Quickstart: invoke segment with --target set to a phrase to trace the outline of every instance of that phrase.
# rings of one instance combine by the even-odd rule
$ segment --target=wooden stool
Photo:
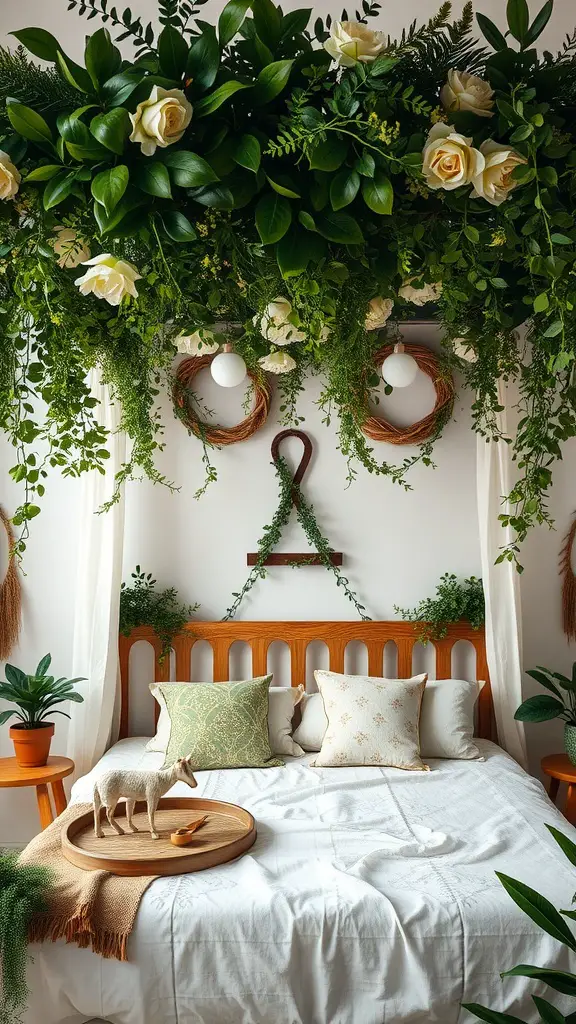
[[[46,765],[32,768],[23,768],[17,765],[16,757],[0,759],[0,788],[35,786],[39,811],[41,828],[45,829],[54,819],[50,798],[48,786],[51,786],[57,816],[67,808],[67,802],[62,780],[74,771],[74,762],[69,758],[57,756],[50,756]]]
[[[555,804],[561,782],[566,782],[568,785],[566,801],[563,813],[572,824],[576,824],[576,768],[565,753],[546,756],[541,760],[541,768],[543,772],[551,777],[549,792],[550,798]]]

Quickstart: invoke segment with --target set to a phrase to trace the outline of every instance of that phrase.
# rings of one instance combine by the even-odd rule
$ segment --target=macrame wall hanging
[[[569,640],[576,639],[576,577],[572,564],[572,554],[576,532],[576,513],[572,524],[565,538],[560,554],[560,574],[562,578],[562,607],[563,629]]]
[[[7,534],[9,558],[7,571],[3,580],[0,584],[0,661],[7,660],[18,641],[21,623],[21,586],[16,558],[13,553],[15,540],[9,518],[0,505],[0,519]]]

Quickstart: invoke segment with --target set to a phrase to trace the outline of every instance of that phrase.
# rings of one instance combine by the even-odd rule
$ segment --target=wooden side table
[[[550,799],[556,804],[560,783],[565,781],[568,785],[566,801],[563,813],[572,824],[576,824],[576,768],[565,753],[546,756],[541,760],[541,768],[543,772],[551,777],[549,792]]]
[[[67,757],[51,756],[45,766],[30,768],[22,768],[17,765],[15,757],[0,759],[0,788],[5,788],[35,786],[39,811],[41,828],[45,829],[54,819],[48,786],[51,786],[57,816],[67,808],[67,802],[62,780],[74,771],[74,762]]]

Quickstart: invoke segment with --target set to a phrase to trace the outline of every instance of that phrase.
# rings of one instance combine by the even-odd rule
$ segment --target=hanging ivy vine
[[[23,489],[15,519],[20,554],[53,470],[72,476],[104,468],[108,442],[85,376],[96,365],[123,409],[122,425],[132,440],[131,456],[116,482],[141,473],[172,487],[155,466],[164,441],[157,400],[159,389],[170,386],[176,352],[199,353],[217,322],[241,324],[235,345],[252,371],[275,374],[283,393],[282,422],[299,423],[298,400],[306,373],[321,374],[324,420],[338,419],[339,444],[351,482],[361,467],[408,488],[407,473],[416,460],[432,465],[431,443],[399,464],[383,461],[361,432],[377,377],[372,364],[387,327],[430,299],[438,304],[447,361],[457,363],[474,395],[474,428],[489,439],[498,439],[498,381],[517,381],[521,422],[511,442],[519,473],[502,520],[516,535],[501,557],[514,560],[531,525],[551,522],[547,501],[554,465],[566,440],[576,435],[576,226],[574,214],[576,187],[576,34],[568,37],[559,53],[539,55],[535,46],[554,10],[551,0],[532,16],[525,0],[508,0],[505,27],[477,15],[486,46],[477,42],[471,3],[452,21],[448,2],[424,25],[413,24],[396,40],[368,27],[380,4],[365,0],[356,21],[311,20],[309,9],[284,13],[270,0],[230,0],[213,27],[189,0],[158,0],[160,32],[127,9],[123,13],[101,0],[73,0],[67,7],[92,21],[82,65],[70,59],[52,33],[36,28],[17,30],[15,51],[0,48],[0,423],[15,451],[11,476]],[[134,46],[134,58],[124,60],[110,33]],[[207,482],[216,471],[204,444]],[[516,328],[527,321],[527,340],[519,342]]]

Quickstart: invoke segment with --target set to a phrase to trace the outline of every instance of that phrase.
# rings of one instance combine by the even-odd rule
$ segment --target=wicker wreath
[[[198,357],[193,356],[185,359],[178,365],[173,391],[173,397],[177,415],[191,432],[205,440],[208,444],[218,447],[229,445],[246,440],[254,434],[264,425],[269,412],[271,396],[268,384],[248,369],[247,374],[254,386],[254,405],[250,414],[235,426],[229,428],[202,422],[195,415],[188,398],[188,390],[199,372],[210,365],[214,356],[207,355]]]
[[[450,415],[454,400],[454,384],[452,376],[448,374],[441,375],[436,355],[427,347],[411,344],[405,346],[406,350],[416,361],[419,367],[432,380],[436,393],[436,401],[433,409],[426,417],[407,427],[397,427],[385,420],[372,415],[367,418],[362,426],[363,433],[374,441],[400,445],[421,444],[433,435],[442,421]],[[394,343],[383,346],[374,355],[374,365],[380,365],[394,350]]]

